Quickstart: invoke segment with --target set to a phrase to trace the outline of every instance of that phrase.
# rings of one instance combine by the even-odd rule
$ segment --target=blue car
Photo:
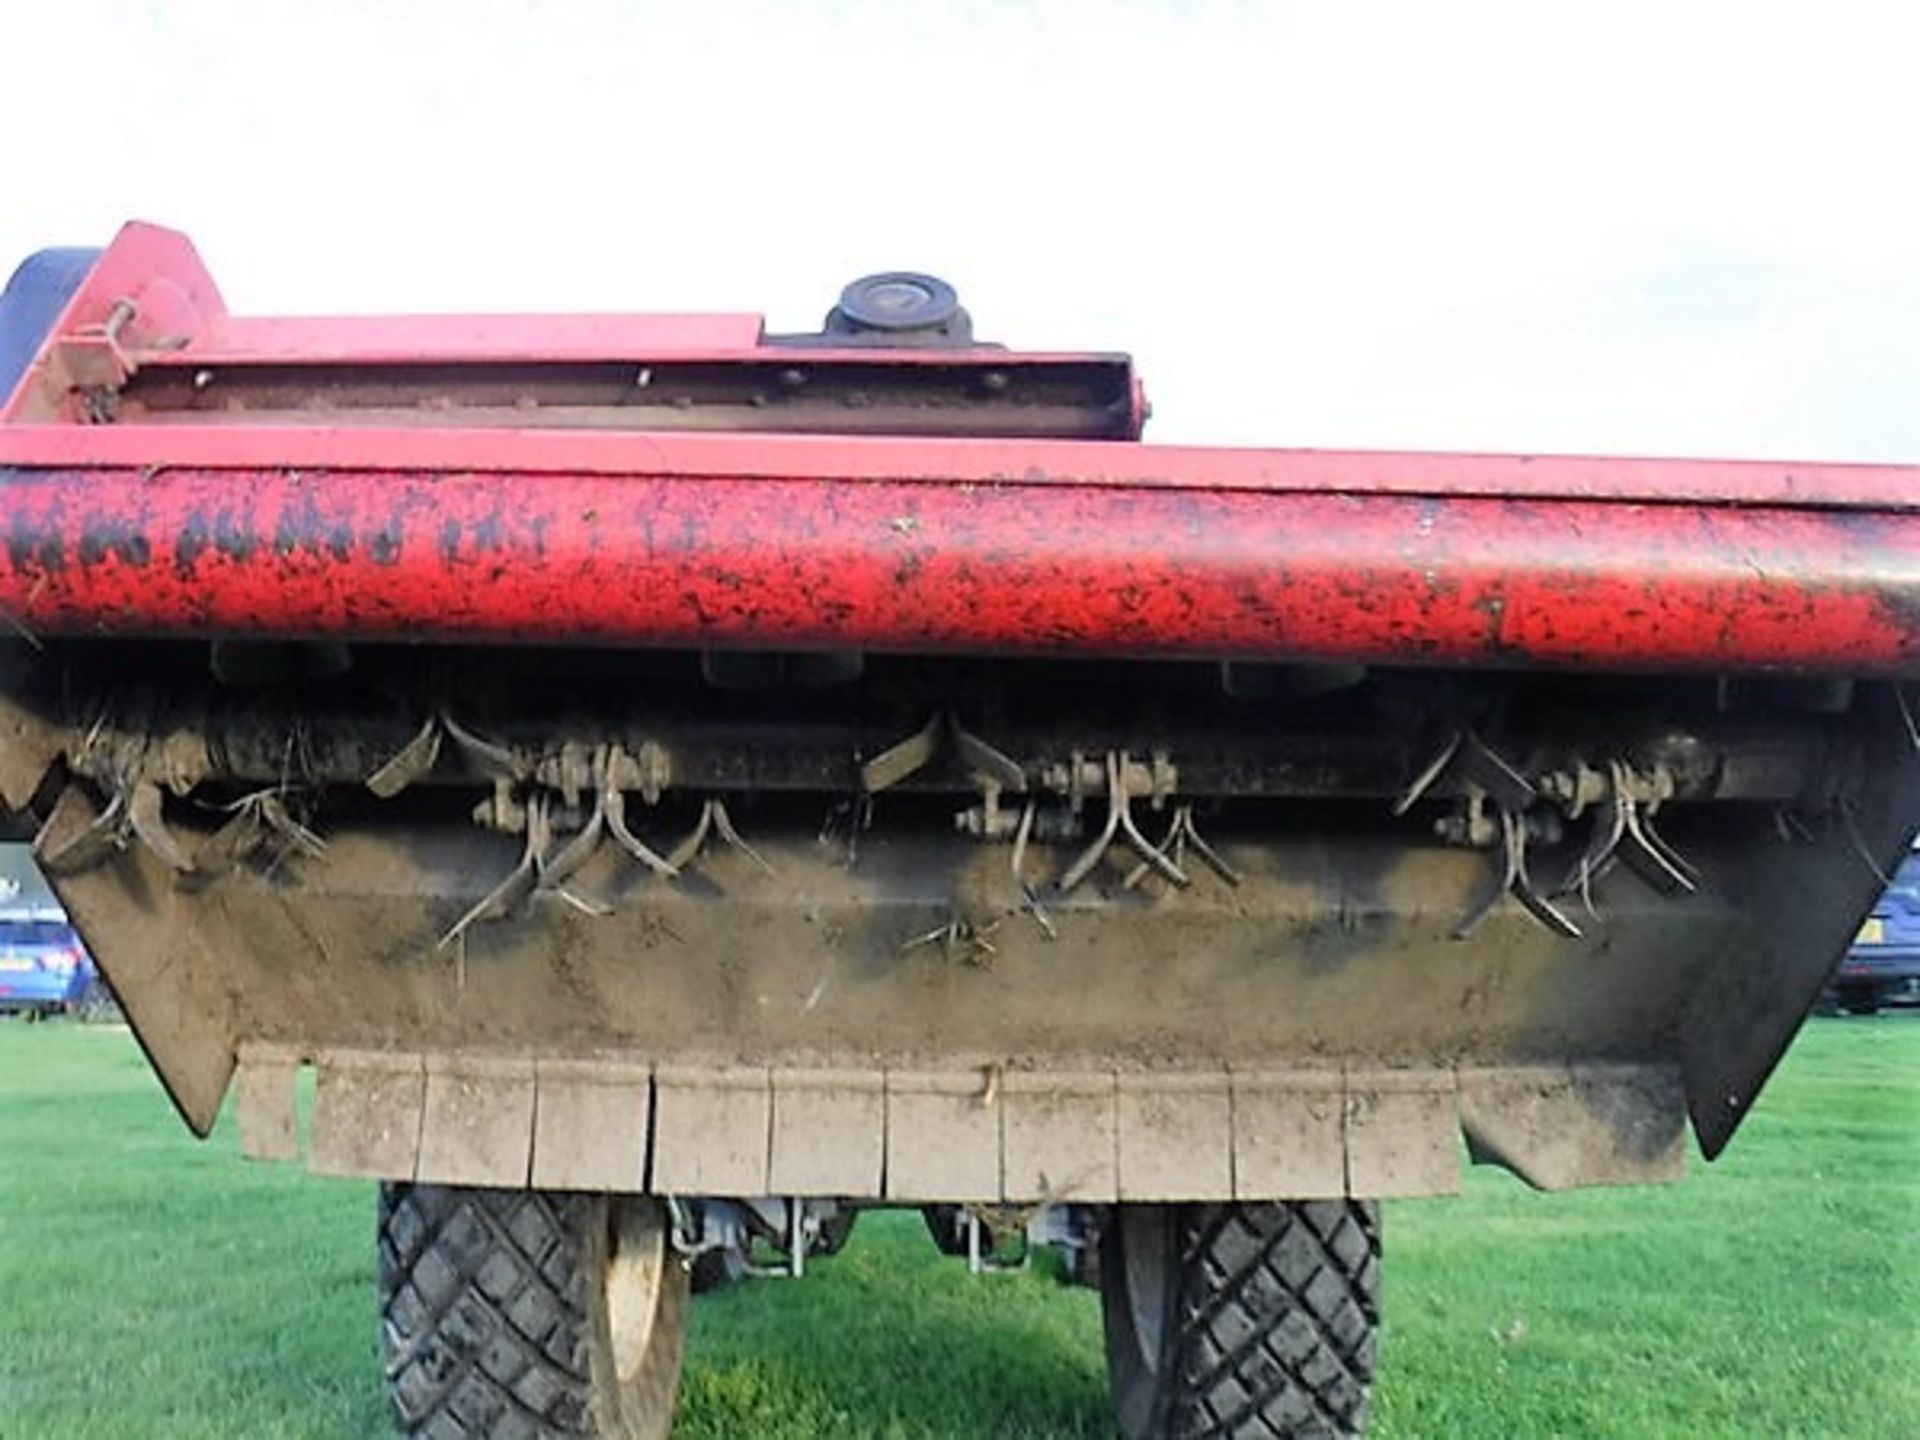
[[[0,913],[0,1013],[25,1013],[33,1017],[63,1013],[79,1004],[97,982],[94,967],[79,937],[59,909],[35,909]]]
[[[1904,1000],[1920,1000],[1920,852],[1903,861],[1892,882],[1872,910],[1828,986],[1836,1004],[1854,1014],[1873,1014],[1883,1005]]]

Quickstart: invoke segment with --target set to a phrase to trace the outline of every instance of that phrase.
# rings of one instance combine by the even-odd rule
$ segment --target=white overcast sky
[[[0,0],[0,266],[48,243],[101,243],[130,215],[186,228],[236,311],[760,309],[780,328],[811,327],[845,277],[880,267],[930,268],[958,283],[983,335],[1030,347],[1131,349],[1156,400],[1155,438],[1242,443],[1644,452],[1920,460],[1920,5],[1833,3],[1022,4],[570,3]]]

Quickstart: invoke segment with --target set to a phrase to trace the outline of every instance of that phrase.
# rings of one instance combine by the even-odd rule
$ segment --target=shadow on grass
[[[962,1263],[934,1264],[917,1217],[909,1214],[868,1215],[846,1253],[818,1265],[803,1283],[758,1279],[697,1302],[676,1436],[1090,1437],[1111,1435],[1096,1298],[1039,1273],[969,1277]]]

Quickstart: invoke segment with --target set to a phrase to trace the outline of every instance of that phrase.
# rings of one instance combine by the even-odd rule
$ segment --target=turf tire
[[[1376,1203],[1344,1200],[1207,1205],[1118,1207],[1107,1228],[1099,1261],[1111,1388],[1120,1434],[1130,1440],[1198,1440],[1202,1437],[1266,1440],[1359,1436],[1367,1424],[1379,1321],[1380,1220]]]
[[[1840,1003],[1847,1013],[1858,1016],[1870,1016],[1879,1013],[1883,998],[1879,987],[1872,984],[1842,986],[1839,992]]]
[[[568,1193],[391,1183],[379,1189],[379,1268],[383,1353],[390,1402],[401,1433],[416,1440],[556,1440],[560,1437],[597,1437],[601,1440],[661,1440],[670,1430],[683,1348],[688,1285],[686,1268],[672,1250],[664,1208],[654,1200]]]

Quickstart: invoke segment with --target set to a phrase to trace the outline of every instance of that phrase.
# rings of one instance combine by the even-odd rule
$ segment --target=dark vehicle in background
[[[37,908],[0,912],[0,1014],[23,1013],[37,1017],[77,1009],[101,982],[81,940],[58,908]]]
[[[1920,1003],[1920,852],[1903,861],[1887,889],[1864,922],[1830,982],[1826,998],[1829,1005],[1856,1014],[1874,1014],[1884,1005],[1902,1002]]]

